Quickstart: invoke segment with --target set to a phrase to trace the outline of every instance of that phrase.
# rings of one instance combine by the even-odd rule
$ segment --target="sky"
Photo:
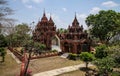
[[[44,9],[45,9],[46,14],[49,20],[50,14],[51,16],[52,17],[54,22],[58,29],[59,28],[68,28],[68,25],[72,25],[73,19],[74,21],[75,13],[76,13],[77,18],[81,26],[82,24],[85,30],[86,29],[88,28],[86,24],[85,25],[85,21],[86,17],[90,15],[91,14],[96,14],[101,10],[115,10],[116,12],[120,12],[120,0],[7,0],[9,5],[9,7],[10,7],[14,10],[15,10],[14,12],[15,14],[9,17],[12,18],[17,19],[17,24],[23,23],[27,23],[29,25],[33,27],[35,27],[39,20],[41,20],[41,19],[43,15]],[[35,23],[31,25],[31,24],[34,20]]]

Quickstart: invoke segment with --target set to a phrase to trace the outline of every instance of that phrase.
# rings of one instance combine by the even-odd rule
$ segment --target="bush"
[[[2,58],[2,62],[6,61],[5,60],[6,51],[5,50],[3,47],[0,47],[0,55]]]
[[[57,50],[53,49],[55,50],[50,50],[53,52],[57,52]]]
[[[102,75],[107,74],[107,76],[110,74],[111,74],[111,73],[113,70],[114,64],[115,66],[114,59],[110,57],[106,57],[101,59],[97,59],[93,62],[94,64],[94,66],[95,64],[97,68],[98,68],[100,76],[104,76]]]
[[[98,58],[102,59],[103,58],[108,56],[107,53],[106,48],[108,48],[104,45],[99,45],[101,46],[97,46],[96,49],[95,57]]]
[[[68,57],[68,59],[73,60],[77,60],[78,56],[79,55],[70,53]]]
[[[86,64],[86,69],[88,69],[88,66],[89,62],[93,61],[94,59],[94,55],[88,52],[81,52],[80,56],[79,54],[81,60],[85,62]]]
[[[114,66],[116,67],[120,67],[120,46],[118,45],[116,46],[112,46],[108,48],[108,55],[113,58],[116,65]]]

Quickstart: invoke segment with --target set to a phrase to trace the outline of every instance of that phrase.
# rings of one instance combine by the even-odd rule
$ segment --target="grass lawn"
[[[68,66],[75,65],[83,63],[83,62],[78,60],[78,61],[69,60],[64,58],[62,58],[58,56],[55,56],[51,57],[43,58],[32,60],[31,61],[29,65],[29,67],[32,71],[33,74],[37,73],[51,70],[61,68]],[[10,52],[7,52],[6,59],[5,57],[5,62],[4,63],[0,63],[0,76],[15,76],[19,74],[20,72],[20,70],[21,64],[17,64],[15,60],[12,58],[10,54],[7,54]],[[1,61],[1,56],[0,59]]]

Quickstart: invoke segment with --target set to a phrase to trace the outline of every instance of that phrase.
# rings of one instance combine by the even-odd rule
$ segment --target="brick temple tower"
[[[39,22],[38,22],[37,26],[36,26],[34,31],[33,32],[33,40],[37,42],[39,42],[46,45],[46,50],[51,50],[52,42],[52,36],[53,38],[56,32],[56,27],[53,21],[51,15],[49,21],[48,18],[47,19],[46,14],[44,10],[43,16]]]
[[[69,25],[68,28],[68,32],[66,33],[59,34],[60,41],[62,53],[63,52],[78,53],[80,53],[84,51],[90,51],[90,39],[88,38],[88,34],[87,33],[83,31],[83,26],[81,26],[83,25],[79,26],[79,23],[77,19],[76,14],[75,17],[72,23],[72,26]]]

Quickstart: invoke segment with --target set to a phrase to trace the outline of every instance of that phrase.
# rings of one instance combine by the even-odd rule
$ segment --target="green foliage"
[[[84,61],[85,62],[89,62],[93,60],[94,60],[94,55],[90,53],[86,52],[82,52],[80,55],[80,59]]]
[[[112,72],[112,75],[110,76],[120,76],[120,72]]]
[[[114,59],[110,57],[105,57],[107,58],[97,59],[95,60],[94,63],[97,67],[99,71],[100,76],[107,75],[108,76],[110,72],[111,73],[113,71],[114,63]]]
[[[113,58],[115,63],[115,67],[119,67],[118,68],[120,67],[120,46],[118,44],[117,46],[113,46],[109,47],[107,53],[108,51],[109,56]]]
[[[102,59],[103,58],[107,56],[107,54],[106,47],[107,49],[106,45],[99,45],[101,46],[97,46],[96,49],[95,57],[98,58]]]
[[[76,54],[72,54],[71,52],[68,56],[69,59],[72,60],[77,60],[78,55]]]
[[[6,53],[5,49],[2,47],[0,47],[0,55],[2,58],[2,62],[4,62]]]
[[[120,13],[116,12],[112,10],[108,10],[108,11],[101,10],[99,13],[94,15],[94,14],[89,15],[86,19],[86,24],[91,27],[90,31],[92,35],[96,37],[97,38],[98,38],[103,42],[108,43],[109,40],[114,36],[119,33],[120,29]]]
[[[26,49],[27,50],[29,51],[30,49],[34,50],[35,53],[39,53],[45,49],[47,47],[45,45],[38,42],[34,42],[33,40],[27,40],[26,44],[24,46]]]
[[[15,28],[17,31],[16,32],[21,35],[27,34],[30,30],[30,26],[29,28],[28,24],[24,23],[20,24],[18,24]]]
[[[14,27],[15,30],[14,33],[11,34],[7,36],[8,39],[10,44],[8,45],[15,46],[22,46],[26,44],[27,40],[30,40],[31,39],[30,34],[30,27],[25,23],[21,23],[23,24],[20,24]]]
[[[67,33],[69,31],[67,29],[61,28],[59,30],[58,28],[58,32],[61,34],[62,33]]]
[[[7,45],[7,41],[5,37],[3,36],[5,35],[0,34],[0,47],[6,47]]]
[[[86,63],[86,68],[88,68],[88,63],[94,60],[94,55],[90,53],[86,52],[82,52],[80,55],[80,59]]]
[[[52,52],[56,52],[58,51],[54,49],[53,51],[52,49]]]

